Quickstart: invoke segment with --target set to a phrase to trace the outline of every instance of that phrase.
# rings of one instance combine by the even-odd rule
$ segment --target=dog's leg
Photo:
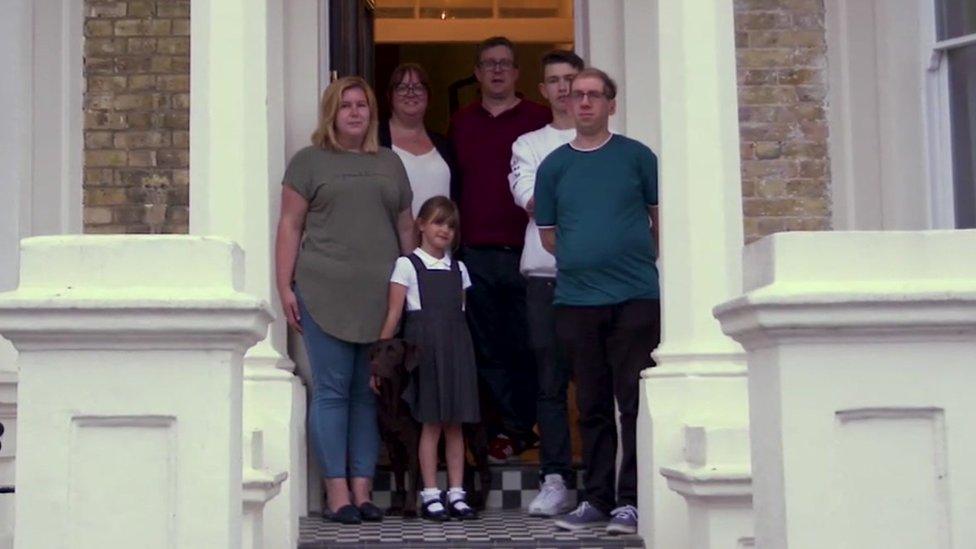
[[[386,514],[390,516],[395,516],[400,515],[404,512],[405,498],[405,470],[404,459],[406,458],[403,443],[399,438],[398,433],[391,433],[388,442],[388,450],[393,478],[394,484],[391,488],[395,488],[391,496],[391,505],[387,510]]]
[[[406,518],[413,518],[417,516],[417,501],[419,494],[419,486],[422,481],[421,479],[419,459],[419,437],[420,427],[418,423],[413,433],[405,434],[404,437],[406,445],[406,458],[402,462],[408,464],[409,480],[409,486],[406,490],[406,496],[403,509],[403,516]]]

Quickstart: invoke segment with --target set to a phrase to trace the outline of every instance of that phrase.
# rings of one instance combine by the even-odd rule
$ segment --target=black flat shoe
[[[322,514],[325,518],[331,521],[343,524],[359,524],[362,522],[362,518],[358,509],[350,503],[333,512],[327,510]]]
[[[433,499],[422,503],[421,511],[421,517],[427,520],[438,522],[444,522],[450,519],[448,512],[445,508],[435,511],[431,511],[430,508],[434,503],[444,503],[439,499]]]
[[[458,520],[470,520],[477,519],[478,515],[477,511],[468,505],[464,498],[461,498],[450,503],[448,506],[450,516]]]
[[[364,502],[359,506],[358,510],[362,520],[368,522],[381,522],[384,516],[384,512],[374,504],[371,502]]]

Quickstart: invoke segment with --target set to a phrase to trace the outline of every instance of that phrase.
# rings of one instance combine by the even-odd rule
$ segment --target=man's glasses
[[[399,96],[418,95],[422,95],[426,93],[426,87],[422,84],[417,83],[413,84],[400,84],[394,87],[394,92]]]
[[[501,60],[483,60],[478,63],[479,68],[483,70],[492,70],[505,71],[513,69],[515,65],[514,61],[506,59]]]
[[[608,98],[608,94],[602,91],[583,91],[577,90],[570,93],[571,99],[575,101],[581,101],[585,98],[591,101],[600,100]]]

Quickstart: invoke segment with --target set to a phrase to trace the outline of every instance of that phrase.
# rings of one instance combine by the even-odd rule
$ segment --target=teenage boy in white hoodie
[[[533,213],[536,170],[549,153],[574,139],[576,132],[569,101],[572,80],[584,67],[583,59],[571,51],[553,50],[542,57],[543,80],[538,89],[551,106],[553,120],[551,124],[520,136],[513,144],[512,166],[509,181],[515,203],[526,210],[530,216],[519,268],[527,280],[526,294],[529,340],[537,362],[539,387],[537,413],[540,436],[540,492],[528,507],[529,514],[535,516],[553,516],[567,512],[574,507],[566,486],[571,478],[571,447],[567,411],[567,388],[571,373],[571,366],[558,350],[556,345],[553,300],[556,276],[555,257],[543,248]]]

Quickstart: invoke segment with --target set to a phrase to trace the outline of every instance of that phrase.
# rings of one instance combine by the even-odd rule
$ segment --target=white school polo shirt
[[[397,259],[390,281],[407,287],[406,302],[408,311],[421,310],[420,298],[418,286],[418,279],[416,270],[408,257],[402,256]],[[417,255],[429,270],[451,270],[451,256],[447,253],[444,258],[437,259],[418,247],[412,252]],[[472,285],[467,269],[463,262],[458,262],[462,281],[462,289],[465,290]]]

